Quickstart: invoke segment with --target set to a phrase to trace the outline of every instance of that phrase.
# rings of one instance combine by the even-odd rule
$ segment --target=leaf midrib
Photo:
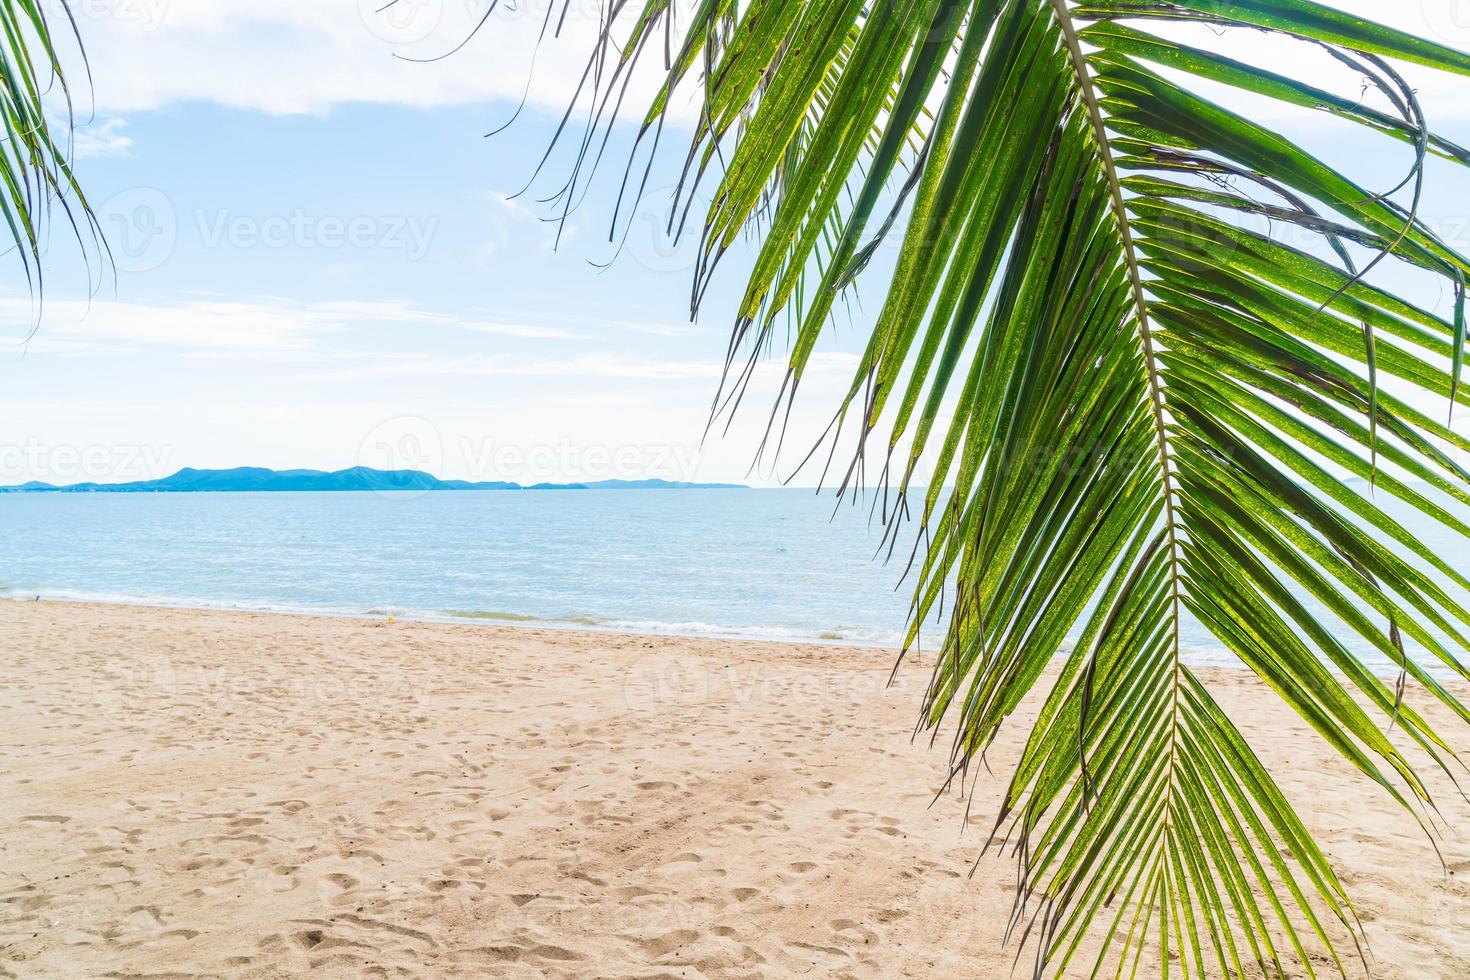
[[[1072,67],[1089,116],[1095,150],[1109,187],[1114,215],[1122,245],[1133,297],[1155,431],[1165,510],[1166,532],[1169,540],[1175,627],[1174,647],[1177,655],[1179,610],[1181,600],[1178,569],[1180,562],[1173,484],[1163,391],[1148,305],[1122,187],[1110,146],[1095,86],[1067,0],[1050,0],[1067,47]]]
[[[1049,0],[1062,33],[1079,90],[1087,110],[1097,158],[1109,186],[1114,216],[1130,281],[1154,424],[1164,506],[1165,531],[1168,539],[1171,610],[1172,695],[1167,795],[1170,803],[1166,811],[1165,829],[1172,828],[1175,821],[1173,804],[1179,748],[1181,665],[1180,653],[1181,587],[1181,553],[1179,543],[1162,382],[1137,253],[1122,189],[1094,83],[1067,0]]]

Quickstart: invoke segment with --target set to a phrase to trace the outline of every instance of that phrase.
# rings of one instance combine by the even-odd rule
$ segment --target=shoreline
[[[1016,947],[1000,947],[1013,896],[1014,863],[991,855],[971,872],[1037,704],[1023,703],[967,798],[934,794],[944,778],[948,739],[910,738],[930,663],[905,665],[889,685],[892,661],[865,648],[590,632],[483,623],[434,623],[42,601],[11,605],[0,644],[0,828],[0,975],[35,977],[162,973],[262,979],[289,976],[699,977],[738,980],[803,974],[851,978],[1009,975]],[[1451,874],[1443,875],[1413,821],[1355,774],[1243,671],[1199,672],[1278,778],[1357,901],[1381,980],[1450,979],[1470,972],[1470,843],[1462,836],[1439,842]],[[1436,773],[1424,772],[1453,826],[1465,827],[1470,815]],[[1431,712],[1457,746],[1466,733]]]
[[[711,627],[709,631],[679,630],[673,623],[668,630],[618,626],[616,621],[608,625],[492,611],[437,612],[420,610],[363,610],[264,604],[255,605],[224,600],[184,599],[173,601],[158,597],[102,596],[65,590],[25,594],[11,589],[0,595],[0,601],[19,603],[55,603],[68,605],[251,614],[373,622],[391,621],[443,625],[486,626],[606,635],[698,640],[703,639],[782,645],[806,645],[883,651],[897,656],[897,645],[886,641],[857,638],[812,636],[774,632],[767,636],[737,632],[745,627]]]
[[[38,602],[68,605],[260,615],[354,621],[370,623],[397,622],[449,626],[473,626],[619,637],[645,637],[660,640],[708,640],[757,644],[765,646],[807,646],[880,652],[896,661],[900,642],[856,637],[815,636],[774,631],[764,633],[739,631],[759,628],[710,626],[708,630],[678,629],[679,623],[662,630],[651,624],[619,625],[623,620],[604,624],[522,615],[514,612],[484,611],[440,612],[409,609],[354,609],[242,603],[229,600],[185,599],[174,601],[155,596],[141,597],[104,595],[58,590],[52,594],[32,593],[33,598],[11,589],[0,592],[0,601],[25,604]],[[1248,672],[1248,668],[1224,648],[1184,647],[1184,662],[1197,671]],[[1430,661],[1422,665],[1442,683],[1457,684],[1461,679],[1438,662]],[[1369,669],[1382,680],[1396,684],[1397,675],[1386,660],[1381,664],[1369,663]],[[1323,665],[1335,676],[1344,676],[1334,663]],[[1066,646],[1053,657],[1055,662],[1071,650]],[[921,651],[934,649],[928,642],[921,643]]]

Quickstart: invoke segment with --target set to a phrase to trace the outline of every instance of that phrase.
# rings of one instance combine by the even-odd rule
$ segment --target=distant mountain
[[[442,480],[427,473],[414,470],[383,471],[364,467],[355,467],[334,472],[301,469],[280,471],[256,467],[239,467],[225,470],[182,469],[164,479],[114,484],[84,483],[60,486],[33,481],[15,487],[0,487],[0,493],[156,493],[181,492],[461,491],[468,490],[623,490],[658,489],[747,489],[743,485],[690,483],[659,480],[614,480],[569,484],[538,484],[527,486],[509,482],[474,482],[458,480]]]

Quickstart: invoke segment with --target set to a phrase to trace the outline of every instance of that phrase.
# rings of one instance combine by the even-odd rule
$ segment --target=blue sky
[[[94,71],[96,105],[78,139],[78,168],[115,249],[118,272],[93,293],[61,235],[48,257],[46,305],[38,333],[18,268],[6,266],[0,293],[0,481],[152,478],[181,467],[416,465],[444,476],[528,481],[637,477],[771,482],[772,471],[747,472],[781,370],[766,371],[728,437],[701,440],[739,279],[738,258],[720,279],[699,325],[688,324],[689,249],[669,250],[656,233],[667,176],[660,172],[621,252],[606,240],[620,156],[566,227],[559,249],[534,194],[507,200],[529,177],[570,91],[596,4],[574,4],[566,38],[543,49],[536,59],[532,102],[510,130],[488,139],[483,135],[508,120],[521,97],[545,0],[498,12],[484,33],[451,59],[419,65],[393,55],[432,56],[452,48],[481,10],[479,0],[413,0],[386,24],[378,0],[76,0]],[[792,444],[805,450],[845,389],[861,340],[861,314],[834,327],[799,401]],[[1470,2],[1427,0],[1382,12],[1375,3],[1344,4],[1470,48]],[[1361,140],[1347,145],[1318,121],[1282,118],[1327,152],[1350,155],[1369,177],[1403,167],[1403,149]],[[1424,96],[1448,134],[1469,141],[1466,101],[1448,80],[1423,79]],[[1445,233],[1465,246],[1463,174],[1435,173]],[[1270,59],[1274,52],[1249,40],[1240,53]]]

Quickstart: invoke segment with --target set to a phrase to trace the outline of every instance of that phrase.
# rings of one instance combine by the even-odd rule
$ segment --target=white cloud
[[[282,299],[237,300],[210,296],[169,304],[148,304],[106,300],[78,301],[46,300],[44,331],[32,337],[36,310],[28,299],[0,297],[0,335],[11,338],[11,346],[32,352],[68,355],[94,355],[122,345],[165,347],[176,353],[322,353],[321,342],[330,336],[350,342],[353,331],[371,325],[396,324],[461,330],[531,340],[565,340],[577,336],[559,327],[481,318],[468,318],[421,309],[403,301],[370,302],[345,300],[309,303]]]
[[[456,322],[456,317],[450,314],[438,313],[420,309],[408,300],[367,301],[349,300],[333,300],[313,303],[311,309],[358,321],[383,321],[451,324]]]
[[[531,339],[560,340],[581,339],[579,335],[561,328],[522,323],[500,322],[467,322],[459,325],[464,329],[493,335]]]
[[[34,352],[67,353],[66,343],[164,346],[179,352],[236,352],[247,351],[281,353],[306,350],[323,333],[344,329],[345,322],[334,315],[307,307],[264,304],[245,301],[192,301],[160,306],[112,301],[46,301],[46,330],[26,346]],[[0,300],[0,318],[14,337],[33,314],[33,308],[27,300]]]
[[[419,354],[426,342],[424,333],[405,334],[407,349],[376,333],[370,346],[352,348],[362,330],[396,326],[444,331],[436,339],[473,351],[474,341],[454,340],[455,331],[533,341],[588,340],[605,332],[599,328],[667,336],[684,336],[678,328],[628,321],[599,321],[583,317],[569,317],[585,330],[573,330],[559,324],[500,318],[472,310],[458,315],[425,309],[405,300],[303,302],[278,297],[238,299],[208,294],[177,303],[153,304],[105,300],[46,300],[44,330],[35,333],[36,309],[27,298],[0,298],[0,352],[7,346],[17,351],[73,356],[98,356],[128,346],[163,347],[176,354],[293,354],[298,360],[363,358],[369,361],[311,378],[346,377],[474,376],[487,374],[548,375],[563,373],[592,377],[635,378],[717,377],[718,363],[693,364],[631,359],[617,355],[594,355],[565,359],[426,357]]]
[[[116,156],[127,152],[133,147],[133,140],[120,132],[128,124],[125,119],[119,117],[106,120],[105,122],[79,126],[74,130],[74,153],[78,157]]]
[[[606,354],[537,358],[491,355],[430,357],[393,354],[365,359],[357,365],[294,375],[288,379],[294,383],[316,385],[332,382],[356,382],[397,378],[412,379],[506,377],[557,379],[580,378],[613,381],[672,381],[695,380],[710,385],[718,380],[722,366],[718,361],[685,361]]]
[[[499,191],[491,191],[484,195],[486,206],[485,242],[477,249],[476,260],[482,266],[492,265],[497,257],[519,247],[518,239],[528,236],[534,238],[536,247],[549,250],[557,243],[559,229],[561,241],[566,242],[576,236],[573,222],[560,223],[547,220],[518,199]]]
[[[711,328],[695,324],[674,324],[626,321],[611,321],[607,325],[634,333],[668,338],[689,337],[711,337],[715,336]]]
[[[522,99],[560,110],[575,90],[606,4],[583,0],[566,5],[560,35],[538,43],[548,10],[554,23],[563,16],[564,0],[310,0],[70,0],[92,63],[98,109],[106,115],[153,109],[180,102],[205,101],[274,113],[318,113],[344,103],[378,102],[424,107]],[[1380,0],[1337,0],[1337,7],[1464,50],[1470,49],[1470,0],[1421,0],[1387,5]],[[1300,49],[1282,49],[1256,31],[1202,36],[1207,45],[1236,55],[1265,57],[1278,70],[1300,60]],[[1411,70],[1408,76],[1448,112],[1465,113],[1457,79]],[[651,57],[641,90],[637,84],[625,104],[635,105],[651,91],[662,57]],[[494,10],[476,35],[456,51],[492,6]]]
[[[604,352],[561,357],[533,357],[498,355],[464,355],[440,356],[381,354],[365,357],[355,365],[297,374],[288,379],[292,382],[315,385],[327,382],[354,382],[400,378],[424,379],[447,378],[512,377],[561,380],[571,378],[611,381],[698,382],[697,389],[704,396],[712,395],[724,371],[723,361],[675,359]],[[848,382],[859,364],[859,355],[841,352],[818,352],[809,362],[804,385]],[[774,397],[785,368],[784,356],[778,354],[764,361],[751,384],[751,393]],[[602,399],[600,391],[593,400]]]
[[[173,465],[222,466],[248,464],[337,468],[360,462],[360,446],[386,419],[428,419],[450,447],[494,440],[524,446],[560,445],[669,447],[697,451],[723,364],[715,348],[686,354],[665,349],[627,350],[622,332],[644,326],[565,318],[572,328],[605,342],[554,343],[566,328],[470,311],[454,316],[401,300],[302,302],[272,297],[243,299],[197,294],[177,303],[47,301],[46,328],[27,342],[34,311],[24,297],[0,298],[0,375],[5,382],[0,408],[0,442],[91,446],[148,445],[168,448]],[[709,479],[744,479],[785,368],[778,353],[756,374],[747,404],[730,433],[709,439]],[[804,451],[822,430],[856,367],[853,353],[821,352],[813,360],[787,443]],[[446,476],[473,476],[446,460]],[[486,334],[511,338],[496,344]]]
[[[473,33],[490,0],[126,0],[71,0],[92,65],[98,111],[109,114],[155,109],[179,102],[204,101],[278,114],[319,113],[345,103],[377,102],[424,107],[479,103],[494,99],[520,101],[534,70],[531,98],[542,105],[564,108],[581,75],[598,24],[599,4],[588,2],[571,3],[561,36],[537,43],[549,5],[560,15],[562,0],[500,1],[477,35],[456,52],[456,47]]]

